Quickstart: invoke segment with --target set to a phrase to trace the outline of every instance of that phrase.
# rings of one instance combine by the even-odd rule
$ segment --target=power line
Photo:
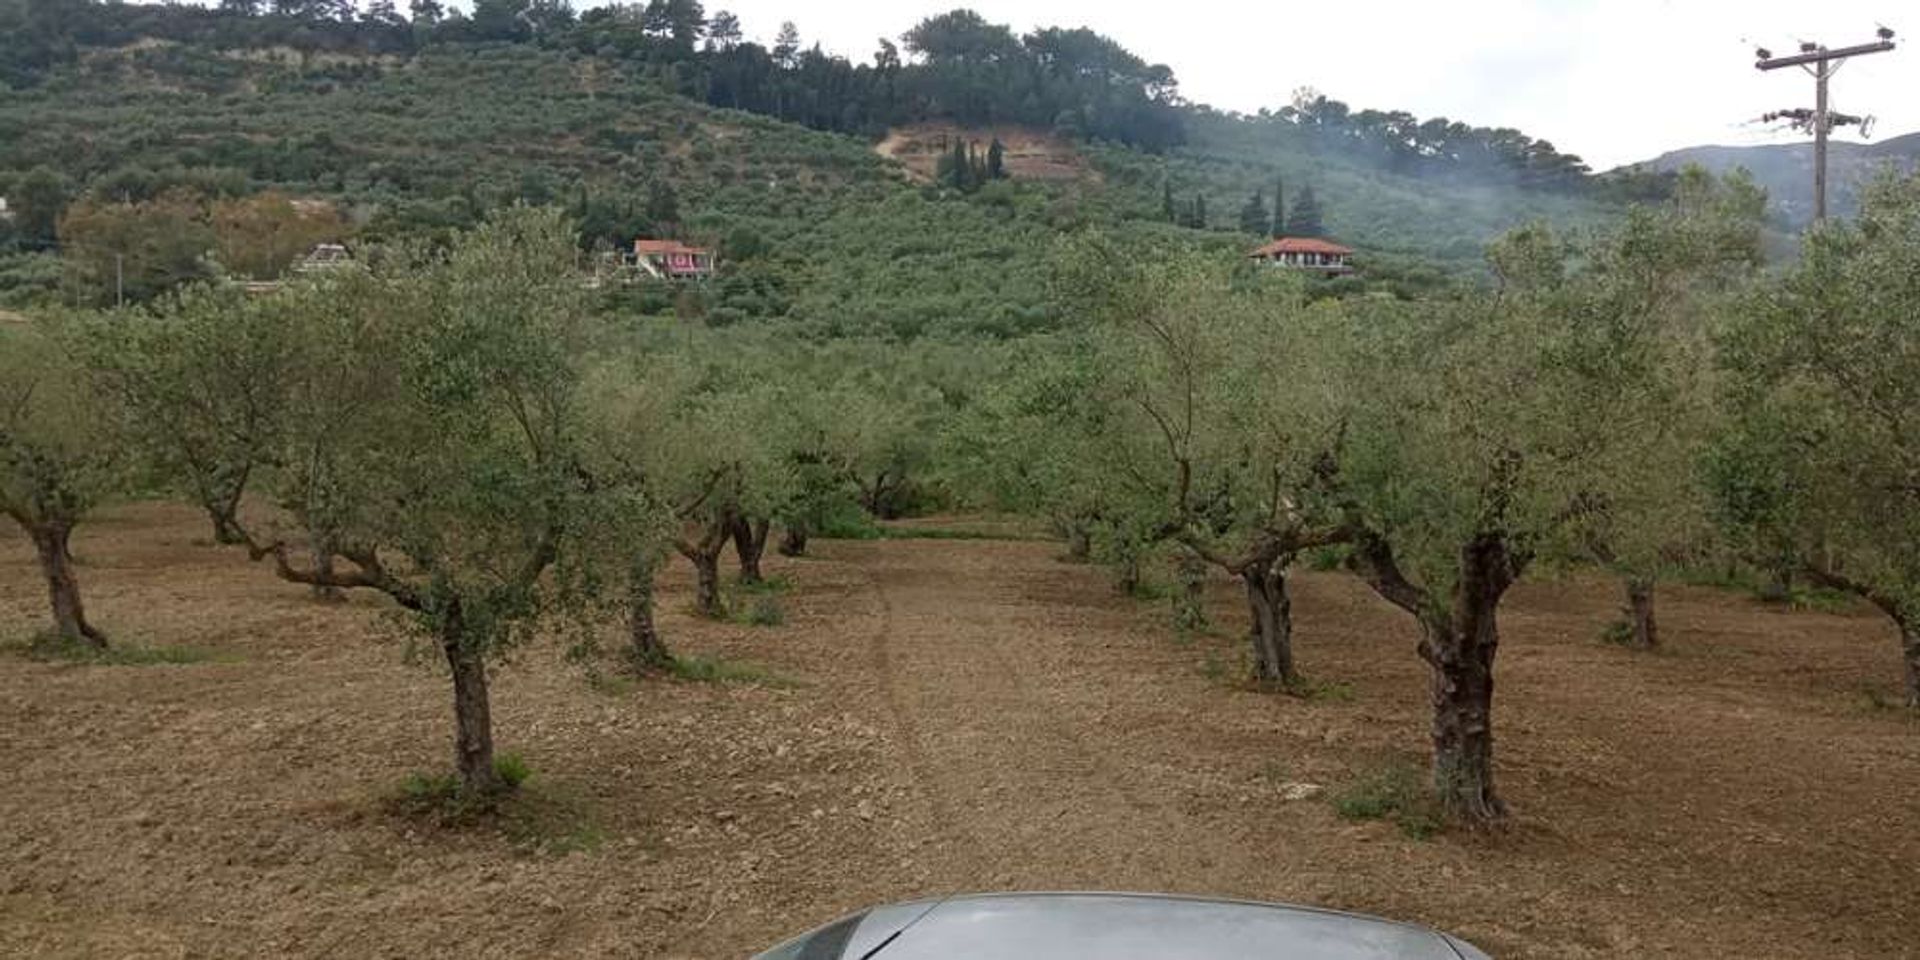
[[[1803,129],[1810,129],[1814,137],[1815,223],[1826,218],[1827,150],[1829,134],[1836,125],[1859,124],[1865,132],[1872,119],[1830,112],[1828,90],[1829,80],[1849,57],[1888,52],[1895,48],[1892,29],[1882,26],[1877,31],[1878,41],[1835,49],[1814,42],[1801,42],[1799,53],[1776,58],[1765,48],[1756,49],[1756,67],[1765,72],[1799,65],[1816,79],[1815,107],[1810,111],[1799,108],[1768,113],[1762,119],[1769,121],[1786,119]]]

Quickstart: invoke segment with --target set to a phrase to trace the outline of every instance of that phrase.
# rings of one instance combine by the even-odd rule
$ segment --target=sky
[[[1920,129],[1920,3],[1903,0],[1351,0],[1180,3],[1087,0],[705,0],[709,12],[728,8],[741,17],[747,37],[769,43],[783,18],[795,20],[805,41],[860,61],[870,58],[880,36],[897,37],[921,18],[963,5],[1021,32],[1037,26],[1086,26],[1109,36],[1147,60],[1171,65],[1188,100],[1247,113],[1288,103],[1295,89],[1306,85],[1357,108],[1403,109],[1423,118],[1440,115],[1482,126],[1510,126],[1583,157],[1598,171],[1688,145],[1792,142],[1803,137],[1758,121],[1769,110],[1813,105],[1813,79],[1796,68],[1763,73],[1754,67],[1756,45],[1788,54],[1804,39],[1838,47],[1870,42],[1881,22],[1899,32],[1896,51],[1849,60],[1832,81],[1832,109],[1876,117],[1875,140]],[[1835,137],[1859,141],[1858,129],[1849,127]]]

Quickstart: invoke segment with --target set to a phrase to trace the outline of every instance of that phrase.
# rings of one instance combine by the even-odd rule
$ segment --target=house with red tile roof
[[[642,271],[657,279],[698,279],[712,276],[716,259],[711,249],[684,244],[676,240],[637,239],[634,243],[634,260]]]
[[[1250,252],[1249,257],[1275,266],[1318,272],[1330,277],[1351,273],[1354,269],[1351,263],[1352,249],[1324,239],[1308,237],[1280,237]]]

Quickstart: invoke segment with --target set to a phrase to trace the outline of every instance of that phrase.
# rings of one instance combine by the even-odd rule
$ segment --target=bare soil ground
[[[983,155],[994,138],[1000,139],[1005,150],[1004,165],[1011,179],[1034,181],[1100,181],[1100,177],[1073,143],[1045,131],[1013,125],[966,127],[944,122],[928,122],[894,128],[874,149],[881,155],[901,162],[914,179],[924,182],[933,180],[942,157],[950,153],[956,138],[974,144]]]
[[[1661,590],[1668,652],[1637,654],[1593,639],[1617,604],[1609,585],[1586,579],[1523,585],[1507,607],[1498,699],[1499,774],[1518,821],[1504,832],[1411,839],[1385,823],[1346,823],[1325,799],[1283,800],[1286,783],[1340,784],[1424,746],[1424,678],[1408,621],[1340,574],[1303,574],[1296,584],[1300,660],[1315,678],[1347,684],[1352,696],[1302,700],[1238,687],[1243,615],[1227,582],[1211,598],[1221,635],[1178,641],[1160,605],[1116,597],[1097,570],[1057,563],[1050,542],[931,539],[817,543],[818,558],[770,563],[792,585],[782,626],[760,627],[692,620],[683,570],[666,583],[663,625],[680,650],[754,661],[793,685],[593,681],[551,641],[523,650],[495,676],[497,734],[536,769],[523,823],[453,832],[396,816],[386,802],[409,771],[440,771],[449,763],[448,687],[434,663],[408,665],[378,602],[323,606],[234,551],[206,546],[202,520],[183,508],[141,504],[84,527],[75,544],[94,619],[124,643],[191,645],[220,655],[202,663],[141,666],[54,664],[0,656],[0,748],[10,783],[0,795],[0,956],[735,957],[861,904],[960,890],[1007,888],[1155,889],[1310,902],[1424,921],[1464,934],[1504,958],[1920,957],[1920,723],[1870,704],[1870,690],[1892,695],[1897,670],[1890,630],[1873,616],[1782,612],[1729,593],[1683,587]],[[44,598],[24,539],[0,532],[0,638],[24,638],[44,621]]]

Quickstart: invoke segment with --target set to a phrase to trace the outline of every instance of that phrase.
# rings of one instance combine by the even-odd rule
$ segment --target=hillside
[[[1333,288],[1415,295],[1480,275],[1482,245],[1509,227],[1536,219],[1574,228],[1610,217],[1624,195],[1620,182],[1588,175],[1579,160],[1515,132],[1350,108],[1322,97],[1254,118],[1221,114],[1174,99],[1172,75],[1086,30],[1040,31],[1024,38],[959,13],[931,19],[908,36],[915,61],[875,66],[709,38],[701,49],[594,11],[545,32],[489,34],[483,20],[451,19],[437,25],[313,20],[74,1],[90,22],[49,29],[62,45],[18,32],[0,43],[19,68],[0,93],[0,196],[35,177],[62,202],[134,203],[176,195],[227,197],[269,191],[336,204],[362,238],[445,233],[512,202],[563,204],[581,221],[583,250],[621,248],[636,236],[677,235],[719,246],[728,269],[694,306],[712,322],[779,321],[811,335],[1014,336],[1057,326],[1046,293],[1046,251],[1061,232],[1093,227],[1143,251],[1204,245],[1228,256],[1253,242],[1237,214],[1255,192],[1311,190],[1323,212],[1320,229],[1362,249],[1366,278]],[[61,268],[51,220],[39,235],[0,236],[0,306],[59,296],[99,301],[113,292]],[[942,145],[961,135],[1007,143],[1009,179],[962,191],[934,181]],[[1049,62],[1101,64],[1107,87],[1089,88],[1079,74],[1023,79],[969,57],[979,42]],[[665,290],[616,292],[615,308],[660,313],[673,305]],[[1171,198],[1205,207],[1203,222],[1171,214]],[[1018,121],[1062,106],[1051,126]],[[1626,189],[1659,191],[1658,177],[1626,182]],[[1013,122],[974,122],[975,114],[1014,117]]]
[[[1718,174],[1741,168],[1747,169],[1766,190],[1783,223],[1796,228],[1805,226],[1813,216],[1813,151],[1811,142],[1755,146],[1697,146],[1671,151],[1631,167],[1656,171],[1673,171],[1694,163]],[[1848,216],[1856,210],[1858,186],[1888,165],[1907,171],[1920,165],[1920,131],[1871,143],[1831,140],[1829,147],[1830,205],[1834,214]]]

